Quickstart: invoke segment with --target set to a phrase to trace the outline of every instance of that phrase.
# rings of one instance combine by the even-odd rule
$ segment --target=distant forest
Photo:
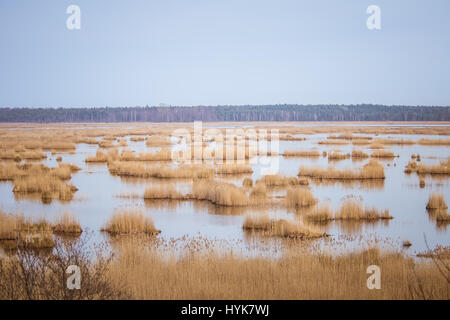
[[[303,105],[217,106],[201,106],[189,107],[183,106],[171,107],[123,107],[79,108],[0,108],[0,122],[35,122],[39,123],[60,122],[190,122],[198,120],[207,122],[226,121],[450,121],[450,107],[401,106],[365,105]]]

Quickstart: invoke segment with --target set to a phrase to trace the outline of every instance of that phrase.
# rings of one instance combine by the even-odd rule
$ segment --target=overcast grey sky
[[[99,0],[28,0],[0,0],[0,107],[130,106],[167,104],[178,105],[268,104],[285,103],[314,104],[338,103],[343,104],[371,103],[421,105],[450,105],[450,0],[314,0],[133,0],[129,1]],[[381,8],[381,30],[368,30],[366,8],[373,3]],[[66,9],[73,3],[81,8],[81,30],[68,30]]]

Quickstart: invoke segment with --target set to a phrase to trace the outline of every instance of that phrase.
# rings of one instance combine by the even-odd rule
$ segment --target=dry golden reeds
[[[263,183],[268,187],[279,187],[288,186],[301,185],[305,185],[309,184],[307,179],[300,179],[295,177],[291,177],[280,175],[265,175],[259,180],[257,180]]]
[[[319,151],[315,149],[311,150],[297,150],[285,151],[283,154],[284,157],[319,157],[320,155]]]
[[[336,151],[334,150],[328,153],[328,159],[331,160],[342,160],[350,158],[350,154],[349,153],[345,154],[343,154],[339,151]]]
[[[417,162],[413,160],[410,160],[408,164],[405,168],[405,173],[410,173],[415,172],[418,174],[444,175],[450,174],[450,158],[445,161],[440,162],[440,164],[435,165],[417,164]]]
[[[249,174],[253,173],[253,169],[250,165],[242,164],[235,164],[232,163],[228,164],[218,165],[216,170],[218,174]]]
[[[212,178],[215,174],[215,170],[211,168],[205,167],[198,165],[188,165],[180,166],[175,168],[163,165],[154,166],[156,165],[149,166],[139,163],[137,163],[115,161],[108,164],[108,167],[111,174],[121,176],[126,176],[142,178],[177,178],[181,179],[204,178]]]
[[[248,188],[253,186],[253,180],[250,178],[245,178],[244,177],[243,182],[242,184],[244,188]]]
[[[351,157],[352,155],[352,159],[364,159],[369,157],[369,155],[363,151],[362,150],[354,149],[352,151]]]
[[[322,179],[358,180],[373,179],[385,179],[384,167],[375,160],[371,160],[365,165],[357,170],[349,169],[338,170],[333,167],[324,168],[316,167],[311,167],[301,166],[300,170],[298,175],[301,176]]]
[[[305,207],[314,205],[317,201],[317,200],[309,189],[305,187],[292,187],[287,190],[286,200],[289,207]]]
[[[429,198],[426,208],[429,209],[446,209],[448,208],[443,194],[441,193],[432,193]]]
[[[333,213],[329,205],[327,204],[320,204],[316,206],[315,206],[309,210],[304,214],[304,216],[307,221],[316,222],[326,222],[334,219]]]
[[[373,158],[393,158],[397,156],[391,151],[385,150],[374,150],[370,156]]]
[[[235,184],[216,182],[217,181],[199,180],[195,180],[193,186],[193,195],[195,199],[201,200],[205,200],[209,201],[214,204],[218,205],[227,206],[246,206],[249,204],[249,200],[244,190],[234,185]]]
[[[78,234],[82,233],[82,229],[78,220],[74,215],[66,212],[65,213],[57,218],[53,224],[52,228],[54,233],[59,234]]]
[[[127,210],[123,211],[116,211],[111,217],[107,223],[101,230],[107,232],[112,235],[129,234],[137,234],[141,233],[154,235],[160,233],[161,231],[156,229],[154,225],[153,219],[140,210]]]
[[[144,195],[144,199],[162,199],[181,200],[189,198],[188,196],[185,196],[180,193],[176,190],[175,186],[171,184],[159,184],[157,185],[153,185],[149,187],[146,188]]]
[[[147,138],[146,139],[146,144],[148,147],[167,146],[172,144],[172,142],[169,138],[164,136],[153,135]]]
[[[450,146],[450,139],[427,139],[423,138],[418,141],[419,146],[420,145],[429,145],[446,146]]]
[[[364,208],[362,202],[352,199],[346,199],[342,204],[335,216],[335,219],[340,220],[369,220],[388,219],[392,219],[392,216],[389,215],[389,210],[384,210],[380,211],[375,208],[368,207]]]

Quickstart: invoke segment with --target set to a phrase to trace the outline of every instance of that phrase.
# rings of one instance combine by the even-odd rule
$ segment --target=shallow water
[[[140,198],[128,198],[119,196],[128,193],[143,194],[146,186],[156,183],[175,183],[180,190],[189,190],[192,182],[188,180],[130,179],[111,176],[105,164],[92,165],[84,162],[85,158],[96,154],[97,145],[78,144],[74,154],[65,153],[51,154],[42,163],[51,166],[57,166],[56,157],[61,154],[64,163],[73,163],[83,169],[72,175],[71,183],[79,189],[72,201],[68,202],[53,201],[49,204],[43,204],[39,198],[13,196],[12,182],[0,182],[0,207],[3,211],[35,216],[44,216],[50,219],[69,211],[78,217],[83,228],[94,230],[94,241],[107,239],[106,235],[99,231],[116,209],[139,207],[152,216],[156,227],[163,232],[157,236],[164,239],[179,238],[196,235],[212,239],[231,241],[237,250],[246,248],[258,240],[258,235],[250,235],[242,230],[244,215],[248,210],[260,211],[264,210],[277,217],[292,217],[299,214],[281,207],[244,209],[246,208],[226,208],[199,201],[145,201]],[[312,182],[310,186],[313,193],[321,203],[328,202],[333,209],[337,209],[342,199],[351,195],[363,200],[364,205],[373,206],[379,209],[388,209],[394,219],[385,222],[367,223],[332,222],[320,228],[336,239],[344,238],[349,239],[379,239],[379,243],[388,242],[401,249],[401,241],[407,239],[414,245],[407,251],[412,253],[426,250],[424,235],[431,248],[437,245],[450,245],[450,231],[447,225],[439,225],[430,218],[425,208],[430,193],[436,191],[443,193],[447,203],[450,203],[449,177],[425,177],[425,188],[419,188],[419,178],[416,174],[406,175],[403,171],[413,153],[421,155],[423,164],[437,163],[450,157],[450,147],[410,145],[402,146],[385,146],[385,150],[391,150],[400,157],[379,161],[384,165],[386,178],[383,182],[367,183],[324,183]],[[338,168],[359,168],[370,160],[356,161],[349,159],[329,162],[327,158],[321,156],[317,158],[286,158],[279,156],[269,158],[278,160],[278,173],[289,176],[296,176],[301,165],[314,165],[325,167],[332,165]],[[317,145],[318,141],[326,139],[328,134],[305,135],[306,141],[279,141],[279,154],[287,150],[294,150],[315,148],[321,152],[339,149],[343,153],[352,152],[353,145]],[[234,183],[240,186],[244,177],[250,177],[255,181],[262,176],[262,165],[258,162],[252,165],[254,172],[250,175],[228,176],[218,176],[218,179]],[[377,138],[387,138],[419,140],[420,138],[439,139],[449,139],[443,136],[425,135],[388,135],[377,135]],[[155,149],[146,147],[144,141],[131,142],[127,136],[128,146],[121,149],[149,152]],[[284,244],[278,239],[273,239],[268,241],[274,248]],[[348,249],[358,245],[359,241],[349,240]],[[366,146],[355,146],[370,154],[371,150]]]

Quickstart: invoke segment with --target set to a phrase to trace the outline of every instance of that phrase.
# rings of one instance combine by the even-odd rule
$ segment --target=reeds
[[[243,182],[242,184],[244,188],[248,188],[253,186],[253,180],[250,178],[245,178],[244,177]]]
[[[106,153],[105,152],[101,150],[97,150],[96,155],[94,156],[87,157],[84,162],[91,163],[97,163],[114,161],[119,159],[119,157],[118,150],[114,149]]]
[[[60,217],[56,219],[54,223],[49,222],[43,218],[26,218],[20,214],[7,214],[0,211],[0,245],[7,249],[25,248],[34,249],[50,248],[54,246],[53,234],[80,234],[82,231],[77,219],[72,215],[66,213]]]
[[[291,177],[280,175],[265,175],[259,180],[257,180],[263,183],[268,187],[282,187],[287,186],[304,185],[308,185],[308,180],[295,177]]]
[[[441,193],[432,193],[429,197],[429,199],[426,208],[429,209],[446,209],[448,208],[443,194]]]
[[[283,154],[284,157],[318,157],[320,156],[320,152],[318,150],[314,149],[312,150],[297,150],[285,151]]]
[[[272,220],[267,213],[252,213],[254,212],[246,214],[243,225],[243,230],[248,230],[263,231],[265,235],[277,237],[307,239],[323,237],[327,236],[326,234],[318,232],[311,228],[306,226],[299,221],[279,219],[281,220]]]
[[[407,139],[377,139],[373,141],[375,142],[373,143],[378,143],[382,145],[411,145],[415,144],[415,141]]]
[[[218,165],[216,170],[218,174],[249,174],[253,173],[253,169],[250,165],[240,164],[224,164],[222,165]]]
[[[163,136],[153,135],[150,137],[146,138],[146,144],[148,147],[167,146],[172,145],[172,141],[167,137]]]
[[[304,218],[308,221],[315,222],[326,222],[334,219],[333,213],[329,205],[327,204],[320,204],[316,206],[315,206],[310,210],[309,210],[304,214]]]
[[[354,149],[352,151],[351,157],[352,155],[352,159],[364,159],[369,157],[369,155],[363,151],[362,150]]]
[[[385,209],[386,210],[379,210],[375,208],[368,207],[364,208],[362,202],[352,199],[346,199],[341,205],[338,211],[335,215],[335,219],[340,220],[371,220],[388,219],[392,219],[392,216],[389,215],[389,210]]]
[[[171,184],[160,184],[156,185],[153,185],[149,187],[146,188],[144,195],[144,199],[164,199],[177,200],[181,200],[189,198],[188,196],[185,196],[180,193],[176,190],[175,186]]]
[[[245,215],[244,222],[242,228],[245,230],[270,230],[271,226],[271,219],[268,213],[264,212],[260,212],[256,213],[254,212],[250,212]]]
[[[45,200],[56,198],[62,200],[68,201],[72,199],[74,194],[78,189],[72,185],[65,182],[60,179],[50,175],[36,175],[14,180],[13,192],[21,194],[37,193],[41,195],[42,199]]]
[[[252,189],[250,195],[252,197],[261,198],[265,198],[267,195],[267,189],[265,184],[263,183],[256,183],[254,187]]]
[[[300,166],[299,176],[309,177],[319,179],[328,179],[351,180],[380,179],[385,179],[384,167],[375,160],[372,160],[361,168],[355,170],[353,169],[345,169],[339,170],[332,167],[325,168],[315,167]]]
[[[141,234],[139,233],[155,235],[160,233],[161,231],[156,229],[152,218],[144,213],[140,210],[128,210],[124,211],[116,211],[111,217],[107,223],[101,230],[113,235],[130,234]]]
[[[249,200],[244,190],[234,185],[235,184],[216,182],[217,181],[199,180],[195,180],[193,186],[193,195],[195,199],[201,200],[205,200],[209,201],[214,204],[224,206],[246,206],[249,204]]]
[[[342,160],[351,158],[349,153],[345,154],[343,154],[339,151],[336,151],[334,150],[328,153],[328,160]]]
[[[445,161],[441,161],[440,164],[434,165],[417,164],[417,162],[413,160],[410,160],[408,164],[405,168],[405,173],[410,173],[415,172],[418,174],[444,175],[450,174],[450,158]]]
[[[370,156],[373,158],[393,158],[397,156],[391,151],[385,150],[374,150]]]
[[[155,166],[157,165],[151,165],[151,166],[138,163],[116,161],[108,164],[109,171],[113,175],[134,177],[143,178],[161,178],[172,179],[179,178],[177,179],[212,178],[215,174],[215,170],[211,168],[194,165],[190,166],[186,165],[177,167],[175,168],[163,165]]]
[[[288,205],[288,206],[297,208],[300,207],[305,207],[314,205],[317,201],[317,200],[309,189],[304,187],[292,187],[287,190],[286,200]]]
[[[450,139],[427,139],[423,138],[418,141],[419,146],[420,145],[429,145],[446,146],[450,146]]]
[[[54,233],[57,234],[80,234],[82,233],[82,229],[78,220],[74,215],[66,212],[65,213],[57,218],[56,219],[52,227]]]
[[[127,150],[123,150],[119,157],[120,162],[121,161],[171,161],[172,159],[172,155],[171,150],[167,149],[168,148],[164,148],[159,151],[160,152],[152,153],[154,152],[146,153],[139,153],[138,155],[133,151]]]
[[[202,254],[188,253],[178,259],[172,257],[176,254],[167,250],[142,250],[137,242],[122,242],[117,245],[118,257],[108,271],[112,283],[125,284],[133,299],[203,300],[210,299],[225,300],[229,299],[258,300],[271,299],[282,300],[315,299],[424,299],[417,287],[417,281],[428,299],[448,299],[448,284],[433,262],[421,260],[415,260],[404,254],[396,252],[382,252],[376,246],[353,254],[332,256],[319,249],[308,252],[296,246],[292,249],[285,250],[278,260],[268,255],[264,256],[246,257],[231,251],[221,255],[217,250],[200,251]],[[382,265],[382,290],[368,290],[365,284],[368,276],[366,271],[369,264]],[[195,242],[186,246],[197,247]],[[415,266],[414,272],[410,267],[413,262]]]
[[[332,139],[330,140],[323,140],[318,142],[318,144],[325,145],[346,145],[351,143],[347,140]]]

